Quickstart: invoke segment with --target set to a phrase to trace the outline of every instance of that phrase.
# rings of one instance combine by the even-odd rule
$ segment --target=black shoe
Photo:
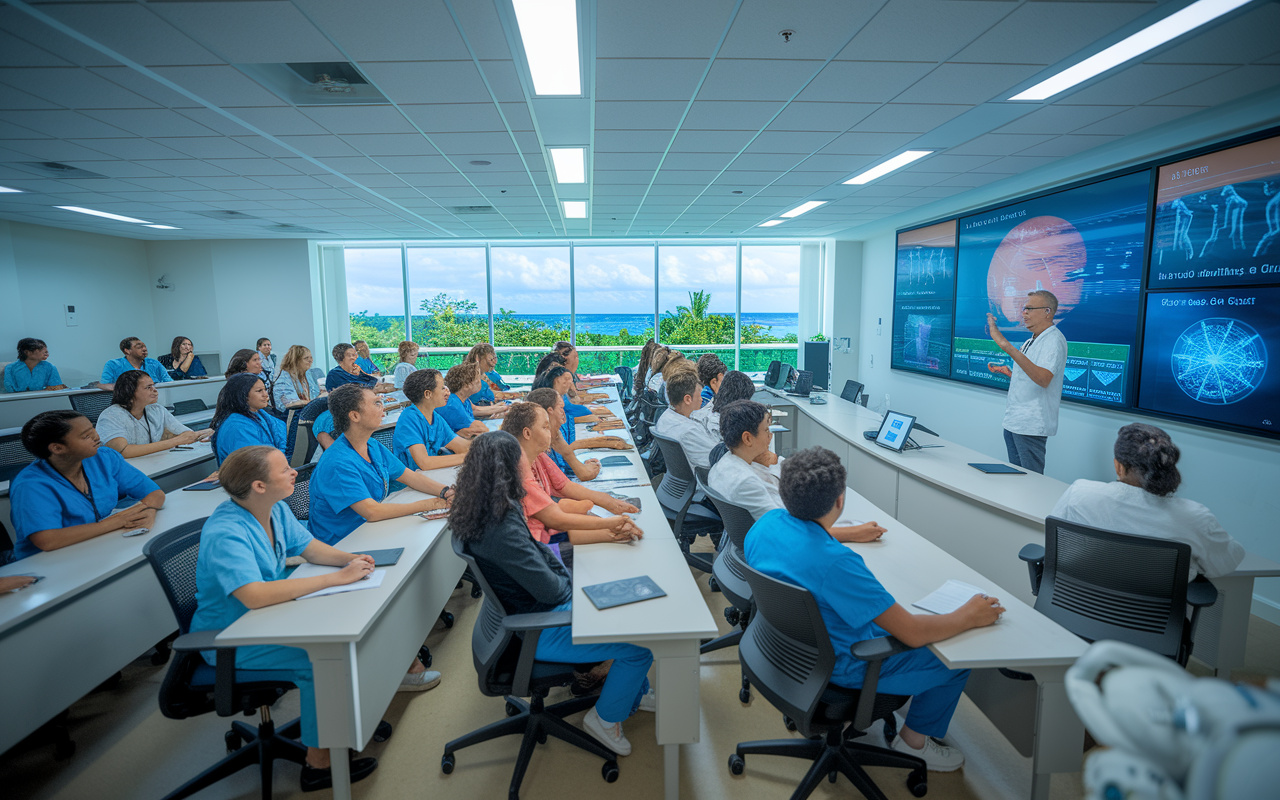
[[[330,768],[315,768],[304,763],[302,770],[300,782],[302,792],[309,792],[332,788],[332,774]],[[378,766],[377,758],[367,757],[365,758],[353,758],[350,762],[350,777],[351,783],[356,783],[371,774]]]

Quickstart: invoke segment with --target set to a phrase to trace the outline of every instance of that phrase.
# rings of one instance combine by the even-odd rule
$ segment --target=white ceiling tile
[[[917,103],[945,103],[977,104],[992,100],[1004,100],[1010,93],[1010,88],[1040,71],[1040,67],[1014,64],[988,64],[953,63],[941,65],[897,96],[894,102]]]
[[[783,103],[775,101],[764,102],[744,101],[717,101],[700,99],[694,103],[683,125],[682,130],[698,129],[707,130],[735,130],[755,132],[766,126],[782,107]]]
[[[341,53],[310,23],[299,9],[286,0],[231,1],[214,3],[155,3],[148,7],[229,63],[276,63],[338,61],[343,60]]]
[[[248,178],[236,176],[228,177],[216,177],[212,176],[198,178],[190,182],[210,189],[228,192],[249,189],[257,189],[266,188],[265,184]]]
[[[157,138],[152,141],[188,156],[199,159],[214,158],[255,158],[262,155],[229,137],[215,136],[183,137]],[[148,155],[142,157],[151,158],[161,157]]]
[[[945,61],[964,44],[985,31],[1016,7],[1012,4],[985,2],[978,0],[895,0],[882,6],[873,18],[836,58],[843,60],[886,60]]]
[[[362,176],[372,174],[385,174],[386,170],[373,160],[365,157],[352,157],[346,158],[340,157],[338,158],[319,158],[318,161],[344,175],[352,176],[353,180],[363,182]]]
[[[974,172],[985,173],[1018,174],[1039,167],[1054,163],[1058,159],[1050,157],[1007,156],[984,165],[975,169]]]
[[[128,135],[125,131],[74,111],[64,110],[13,110],[0,113],[4,122],[22,126],[38,133],[60,138],[82,138],[119,137]]]
[[[801,93],[797,100],[820,102],[888,102],[937,66],[932,63],[896,62],[835,61],[827,65],[814,81]]]
[[[1016,6],[1011,13],[950,60],[954,61],[996,64],[1009,63],[1049,65],[1071,56],[1153,9],[1151,4],[1138,2],[1079,3],[1075,2],[1034,2]]]
[[[1275,52],[1277,45],[1276,31],[1280,31],[1280,6],[1275,3],[1261,3],[1222,23],[1197,32],[1145,60],[1151,63],[1201,63],[1246,64]]]
[[[426,133],[506,132],[502,119],[493,103],[466,103],[459,104],[401,105],[401,109],[413,122]],[[521,106],[510,105],[515,112],[524,111],[524,118],[517,117],[517,123],[528,118],[527,110]],[[513,130],[529,130],[529,126],[513,126]]]
[[[39,67],[46,66],[73,66],[72,63],[23,40],[5,30],[0,30],[0,67],[17,66]],[[3,27],[3,17],[0,17],[0,27]]]
[[[1015,134],[989,133],[948,150],[948,154],[962,155],[1004,156],[1050,140],[1053,135]]]
[[[338,136],[328,135],[308,135],[306,136],[279,136],[281,141],[314,158],[356,156],[360,155],[359,151]]]
[[[855,131],[876,132],[921,133],[929,131],[969,110],[969,106],[956,105],[892,103],[881,107],[855,126]]]
[[[427,138],[419,134],[361,134],[343,136],[344,140],[358,151],[369,156],[394,156],[437,155],[438,151]]]
[[[877,3],[851,3],[840,0],[811,0],[807,2],[781,3],[771,0],[745,0],[721,51],[720,57],[767,59],[808,59],[822,61],[840,52],[854,35],[877,12]],[[786,28],[797,32],[788,41],[778,33]]]
[[[149,101],[155,105],[172,108],[192,107],[198,104],[195,101],[149,76],[126,66],[114,66],[110,67],[91,67],[91,72],[130,92]]]
[[[77,109],[140,108],[155,108],[156,104],[103,78],[87,69],[75,68],[48,67],[44,68],[0,68],[0,81],[11,86],[22,87],[23,91],[60,106]]]
[[[676,60],[599,58],[596,67],[596,100],[646,100],[689,101],[706,65],[706,60]]]
[[[597,3],[597,52],[612,57],[645,58],[710,58],[720,37],[730,20],[734,7],[734,0],[702,0],[697,3],[689,3],[684,0],[650,0],[641,4],[624,0],[602,0]]]
[[[270,110],[263,108],[256,108],[232,109],[229,113],[233,113],[236,119],[232,119],[225,116],[221,112],[202,107],[174,109],[176,112],[214,132],[224,135],[241,136],[254,133],[248,125],[246,120],[244,124],[239,119],[244,112],[263,111]],[[270,109],[282,111],[294,109]],[[324,132],[321,128],[318,132]]]
[[[490,101],[496,97],[497,101],[501,103],[525,101],[525,94],[520,82],[520,78],[513,61],[508,60],[485,60],[480,63],[480,68],[492,91],[492,96],[487,93],[482,97],[478,96],[470,99],[474,101],[486,100]]]
[[[801,156],[790,154],[744,154],[738,157],[733,163],[733,170],[760,171],[779,173],[789,170],[800,161]]]
[[[1078,129],[1075,133],[1082,134],[1127,135],[1200,111],[1198,107],[1170,106],[1140,106],[1126,110],[1092,125]]]
[[[206,101],[222,108],[251,107],[259,106],[274,107],[286,107],[287,103],[232,66],[218,65],[214,66],[190,66],[154,67],[155,72]],[[189,100],[182,105],[193,105]]]
[[[92,110],[84,112],[94,118],[139,136],[207,136],[213,133],[210,129],[170,109],[128,109],[126,110]]]
[[[222,189],[227,187],[212,187],[204,183],[199,183],[177,177],[160,177],[156,178],[135,178],[128,181],[138,187],[156,192],[195,191],[203,191],[209,189]],[[236,181],[245,181],[245,179],[237,177]],[[257,185],[261,188],[261,184]]]
[[[137,62],[147,66],[189,64],[218,64],[218,58],[151,11],[152,6],[114,3],[78,3],[74,4],[48,4],[41,10],[75,30]]]
[[[672,138],[671,133],[663,131],[610,131],[598,130],[595,134],[595,152],[665,152]]]
[[[757,101],[762,100],[785,101],[791,99],[818,70],[822,62],[785,60],[759,60],[718,58],[714,63],[698,95],[699,100],[734,100]]]
[[[881,155],[855,155],[820,153],[810,156],[797,166],[798,169],[805,170],[840,172],[847,175],[880,159]]]
[[[313,120],[294,108],[278,107],[280,108],[239,108],[234,111],[236,116],[266,132],[276,136],[320,134],[327,131]],[[237,132],[245,132],[239,126]]]
[[[84,66],[92,65],[101,66],[116,65],[115,60],[37,20],[14,8],[5,6],[0,8],[0,30],[66,61],[72,64]],[[38,62],[28,62],[33,66],[44,66],[43,59]],[[0,52],[4,52],[4,48],[0,47]]]
[[[438,155],[430,156],[383,156],[376,159],[377,163],[386,170],[398,175],[407,175],[419,173],[446,173],[454,171],[446,159]],[[326,159],[326,163],[331,163],[332,159]]]
[[[228,177],[234,174],[230,171],[202,161],[185,159],[171,159],[167,160],[146,160],[139,162],[144,166],[152,168],[160,172],[177,177],[196,177],[219,176]]]
[[[247,176],[260,175],[268,176],[297,174],[297,170],[288,166],[278,159],[263,159],[209,159],[206,163],[236,173]]]
[[[671,152],[696,153],[735,153],[747,145],[754,133],[747,131],[729,131],[683,130],[676,136],[671,148]]]
[[[237,142],[253,152],[246,154],[249,158],[254,153],[267,157],[296,157],[295,152],[282,144],[278,144],[271,140],[262,136],[251,135],[231,137],[233,141]]]
[[[394,107],[381,105],[370,105],[366,106],[322,107],[309,107],[300,110],[305,114],[330,132],[337,134],[415,133],[413,126]]]
[[[1062,158],[1076,154],[1110,142],[1121,136],[1068,134],[1017,152],[1017,156],[1051,156],[1057,158]]]
[[[787,105],[769,127],[771,131],[845,131],[857,124],[878,108],[878,104],[870,103],[811,102],[795,101]]]
[[[1137,105],[1154,100],[1174,91],[1232,69],[1223,65],[1195,65],[1139,64],[1110,75],[1086,86],[1061,100],[1060,104],[1109,105]]]
[[[1154,101],[1164,105],[1181,105],[1210,106],[1223,103],[1280,85],[1280,66],[1262,65],[1250,65],[1240,67],[1179,90],[1161,96]]]
[[[360,67],[364,73],[392,103],[408,104],[463,103],[488,99],[488,94],[476,65],[468,61],[363,62]]]
[[[596,153],[594,157],[594,165],[597,175],[602,171],[623,170],[651,171],[657,169],[661,155],[657,153]]]
[[[731,153],[680,153],[672,152],[667,154],[663,164],[663,170],[720,170],[725,168],[733,157]]]
[[[104,175],[111,178],[132,179],[137,178],[166,177],[165,173],[133,162],[121,160],[107,160],[105,161],[83,162],[70,162],[69,166],[74,166]]]
[[[1031,112],[996,130],[1001,133],[1036,134],[1050,134],[1067,133],[1106,118],[1120,111],[1122,107],[1112,106],[1057,105],[1052,105]]]
[[[768,130],[759,134],[746,151],[748,153],[782,153],[807,155],[823,148],[838,135],[832,132],[775,131]]]
[[[185,154],[153,141],[140,138],[120,138],[116,139],[93,139],[79,140],[75,143],[115,158],[131,160],[182,158]]]
[[[598,101],[594,104],[595,124],[597,129],[644,129],[673,130],[679,121],[688,103],[679,101],[638,101],[612,102]],[[686,119],[686,127],[694,127],[689,125]]]
[[[473,155],[479,157],[490,155],[514,154],[517,152],[510,136],[504,132],[480,132],[476,133],[438,133],[431,136],[432,141],[447,155]]]
[[[351,59],[358,62],[380,60],[469,59],[469,55],[444,4],[438,0],[385,0],[363,4],[355,14],[349,0],[298,0],[298,5],[324,32],[333,37]]]
[[[39,98],[31,94],[0,83],[0,110],[23,109],[58,109],[59,105]]]

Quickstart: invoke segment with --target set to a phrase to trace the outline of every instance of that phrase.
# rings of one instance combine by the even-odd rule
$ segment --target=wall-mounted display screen
[[[1273,137],[1162,166],[1158,170],[1156,208],[1148,288],[1178,288],[1280,284],[1280,137]]]
[[[950,375],[956,256],[956,220],[898,233],[897,241],[893,319],[892,367],[944,376]]]
[[[1242,287],[1227,289],[1151,293],[1147,295],[1139,409],[1206,420],[1273,434],[1280,432],[1280,370],[1269,369],[1268,358],[1280,351],[1280,316],[1275,312],[1280,302],[1280,288]]]
[[[1031,290],[1048,289],[1060,303],[1054,320],[1070,344],[1063,385],[1063,398],[1120,406],[1128,404],[1132,381],[1151,175],[1146,170],[1010,205],[959,219],[959,249],[951,378],[1007,389],[1008,378],[990,371],[991,366],[1011,364],[1011,358],[997,348],[987,332],[987,313],[993,314],[1001,331],[1016,345],[1029,337],[1021,316]]]

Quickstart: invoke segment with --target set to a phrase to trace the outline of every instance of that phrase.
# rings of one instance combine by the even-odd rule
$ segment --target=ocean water
[[[624,329],[635,336],[653,326],[653,314],[577,314],[576,318],[577,332],[615,335]],[[789,333],[798,334],[798,314],[748,313],[743,312],[742,323],[772,327],[771,333],[775,336],[783,336]],[[540,321],[554,328],[568,329],[570,320],[569,315],[514,314],[513,319],[525,321]]]

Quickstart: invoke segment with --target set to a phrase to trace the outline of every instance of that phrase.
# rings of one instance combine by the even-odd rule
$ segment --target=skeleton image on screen
[[[1267,355],[1263,340],[1252,327],[1237,320],[1226,318],[1210,318],[1193,323],[1179,336],[1172,352],[1172,367],[1175,380],[1184,393],[1198,402],[1216,405],[1227,405],[1244,399],[1258,387],[1266,371]]]
[[[1266,196],[1270,198],[1265,207],[1265,219],[1267,227],[1267,232],[1259,241],[1253,254],[1254,258],[1270,254],[1272,246],[1280,235],[1280,181],[1269,181],[1264,184],[1263,192]]]

